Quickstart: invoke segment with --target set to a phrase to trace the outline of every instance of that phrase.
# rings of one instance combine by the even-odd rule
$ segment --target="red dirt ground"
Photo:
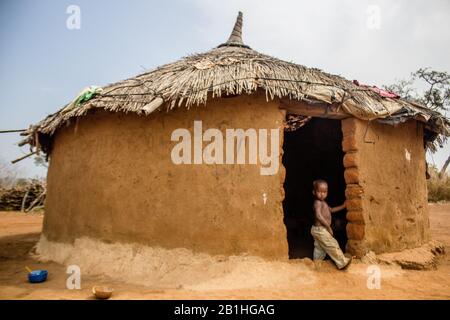
[[[27,214],[15,212],[0,212],[0,299],[93,299],[91,291],[92,286],[101,284],[111,286],[115,289],[112,299],[450,299],[450,256],[447,252],[440,260],[437,270],[425,271],[403,270],[396,266],[380,265],[382,276],[380,289],[368,289],[366,272],[368,265],[356,260],[347,271],[339,271],[328,261],[318,264],[306,261],[294,261],[284,262],[285,268],[274,268],[276,262],[265,261],[263,267],[278,270],[276,276],[282,278],[292,272],[294,265],[307,270],[308,278],[303,281],[293,281],[291,285],[254,287],[234,290],[227,289],[232,281],[242,281],[242,277],[236,276],[236,270],[231,275],[226,277],[227,285],[222,289],[218,289],[217,283],[211,288],[204,286],[205,290],[189,290],[178,284],[164,288],[155,288],[130,284],[103,276],[83,275],[81,284],[82,290],[66,290],[66,268],[60,264],[39,262],[28,254],[38,240],[41,232],[43,215],[39,214]],[[433,239],[443,242],[448,251],[450,247],[450,203],[444,204],[430,204],[430,220]],[[27,282],[27,274],[25,266],[35,269],[49,269],[49,280],[40,284],[31,284]],[[260,281],[267,283],[267,278]]]

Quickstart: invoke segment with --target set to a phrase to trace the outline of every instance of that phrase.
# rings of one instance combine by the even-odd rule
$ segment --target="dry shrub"
[[[431,202],[446,201],[450,201],[450,177],[448,174],[444,174],[442,178],[439,178],[437,168],[430,168],[429,171],[430,175],[430,179],[427,180],[428,194],[428,200]]]
[[[19,173],[15,167],[3,159],[0,159],[0,188],[10,188],[16,184],[17,182]]]

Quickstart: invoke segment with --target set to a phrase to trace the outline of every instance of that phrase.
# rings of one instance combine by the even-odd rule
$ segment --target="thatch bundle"
[[[37,207],[42,207],[44,203],[46,191],[44,183],[38,180],[33,179],[26,182],[18,184],[10,188],[0,188],[0,211],[23,211],[27,212]]]
[[[364,120],[387,119],[398,114],[402,115],[401,122],[408,118],[415,118],[425,123],[431,131],[447,136],[450,134],[450,122],[438,113],[434,113],[422,106],[397,98],[384,97],[367,87],[358,85],[339,76],[326,73],[320,70],[288,62],[257,52],[244,44],[241,37],[242,16],[240,12],[233,31],[227,42],[207,52],[186,57],[176,62],[164,65],[152,71],[107,86],[90,100],[75,108],[70,104],[45,119],[29,130],[26,142],[36,146],[36,132],[41,136],[51,137],[58,128],[73,118],[85,115],[88,111],[96,108],[119,112],[130,112],[147,115],[163,106],[168,110],[183,106],[189,108],[196,105],[206,104],[207,99],[227,95],[251,94],[259,90],[265,91],[267,99],[282,98],[299,100],[337,107],[350,115]]]
[[[298,130],[300,128],[304,126],[312,117],[310,116],[305,116],[299,115],[289,114],[286,116],[286,120],[284,124],[284,130],[289,132]]]

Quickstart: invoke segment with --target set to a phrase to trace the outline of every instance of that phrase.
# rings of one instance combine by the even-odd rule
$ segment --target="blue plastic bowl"
[[[46,270],[34,270],[28,274],[28,279],[30,283],[38,283],[43,282],[47,279],[48,273],[48,271]]]

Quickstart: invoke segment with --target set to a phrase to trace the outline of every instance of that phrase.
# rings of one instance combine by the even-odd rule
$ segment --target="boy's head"
[[[328,192],[328,185],[326,181],[321,179],[313,181],[313,193],[314,195],[317,199],[322,201],[326,199]]]

